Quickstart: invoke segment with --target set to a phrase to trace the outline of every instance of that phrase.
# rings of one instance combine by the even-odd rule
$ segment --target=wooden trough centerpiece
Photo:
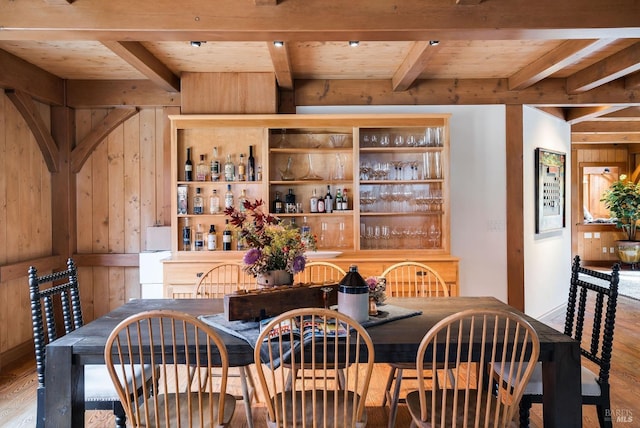
[[[227,321],[241,320],[246,321],[255,321],[275,316],[292,309],[307,307],[325,307],[325,293],[322,289],[326,287],[332,289],[327,295],[329,305],[337,305],[337,297],[338,283],[331,284],[299,284],[273,287],[246,291],[242,290],[233,294],[224,295],[224,310]]]

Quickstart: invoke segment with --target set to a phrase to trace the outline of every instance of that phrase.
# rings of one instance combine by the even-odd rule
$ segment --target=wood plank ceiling
[[[180,77],[183,72],[272,72],[282,91],[291,91],[296,105],[325,103],[450,104],[520,103],[538,106],[573,123],[574,142],[640,142],[640,0],[541,0],[534,2],[519,0],[349,0],[184,0],[178,3],[154,0],[19,0],[0,0],[0,88],[22,91],[50,104],[64,104],[74,107],[126,104],[179,105]],[[359,41],[357,48],[350,45],[349,41]]]

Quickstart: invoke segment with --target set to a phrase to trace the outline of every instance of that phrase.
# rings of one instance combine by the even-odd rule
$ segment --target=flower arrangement
[[[283,224],[280,218],[263,212],[261,208],[265,202],[261,200],[251,201],[246,199],[243,203],[243,211],[238,210],[234,207],[225,208],[225,214],[230,217],[230,223],[238,229],[240,234],[239,239],[243,239],[249,249],[243,256],[244,270],[256,276],[270,271],[285,270],[292,274],[302,271],[306,263],[304,252],[308,250],[315,250],[315,238],[311,236],[303,237],[298,229],[288,224]]]
[[[386,278],[379,276],[371,276],[366,278],[365,282],[366,282],[369,288],[369,296],[375,300],[376,304],[382,303],[386,298],[385,289],[386,291]]]

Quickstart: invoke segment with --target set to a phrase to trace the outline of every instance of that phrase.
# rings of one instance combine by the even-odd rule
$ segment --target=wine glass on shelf
[[[433,224],[432,224],[429,229],[428,235],[430,243],[432,248],[436,248],[436,246],[439,246],[439,239],[441,234],[440,229],[440,228]]]
[[[289,147],[289,144],[286,138],[286,129],[281,129],[281,133],[279,142],[278,143],[278,147],[281,148],[285,148]]]
[[[313,168],[313,164],[311,158],[311,153],[307,153],[308,159],[308,170],[307,174],[301,177],[300,176],[300,180],[304,180],[308,181],[313,180],[323,180],[323,177],[315,173],[315,172]]]

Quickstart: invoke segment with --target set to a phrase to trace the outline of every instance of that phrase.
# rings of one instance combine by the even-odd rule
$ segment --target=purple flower
[[[368,277],[366,280],[366,282],[368,286],[371,291],[375,290],[377,285],[377,279],[373,277]]]
[[[304,256],[296,256],[293,261],[293,273],[296,273],[301,271],[305,269],[304,268],[306,263]]]
[[[262,254],[261,250],[257,248],[250,248],[245,254],[243,258],[243,262],[247,265],[251,265],[255,263],[255,262],[259,260]]]

